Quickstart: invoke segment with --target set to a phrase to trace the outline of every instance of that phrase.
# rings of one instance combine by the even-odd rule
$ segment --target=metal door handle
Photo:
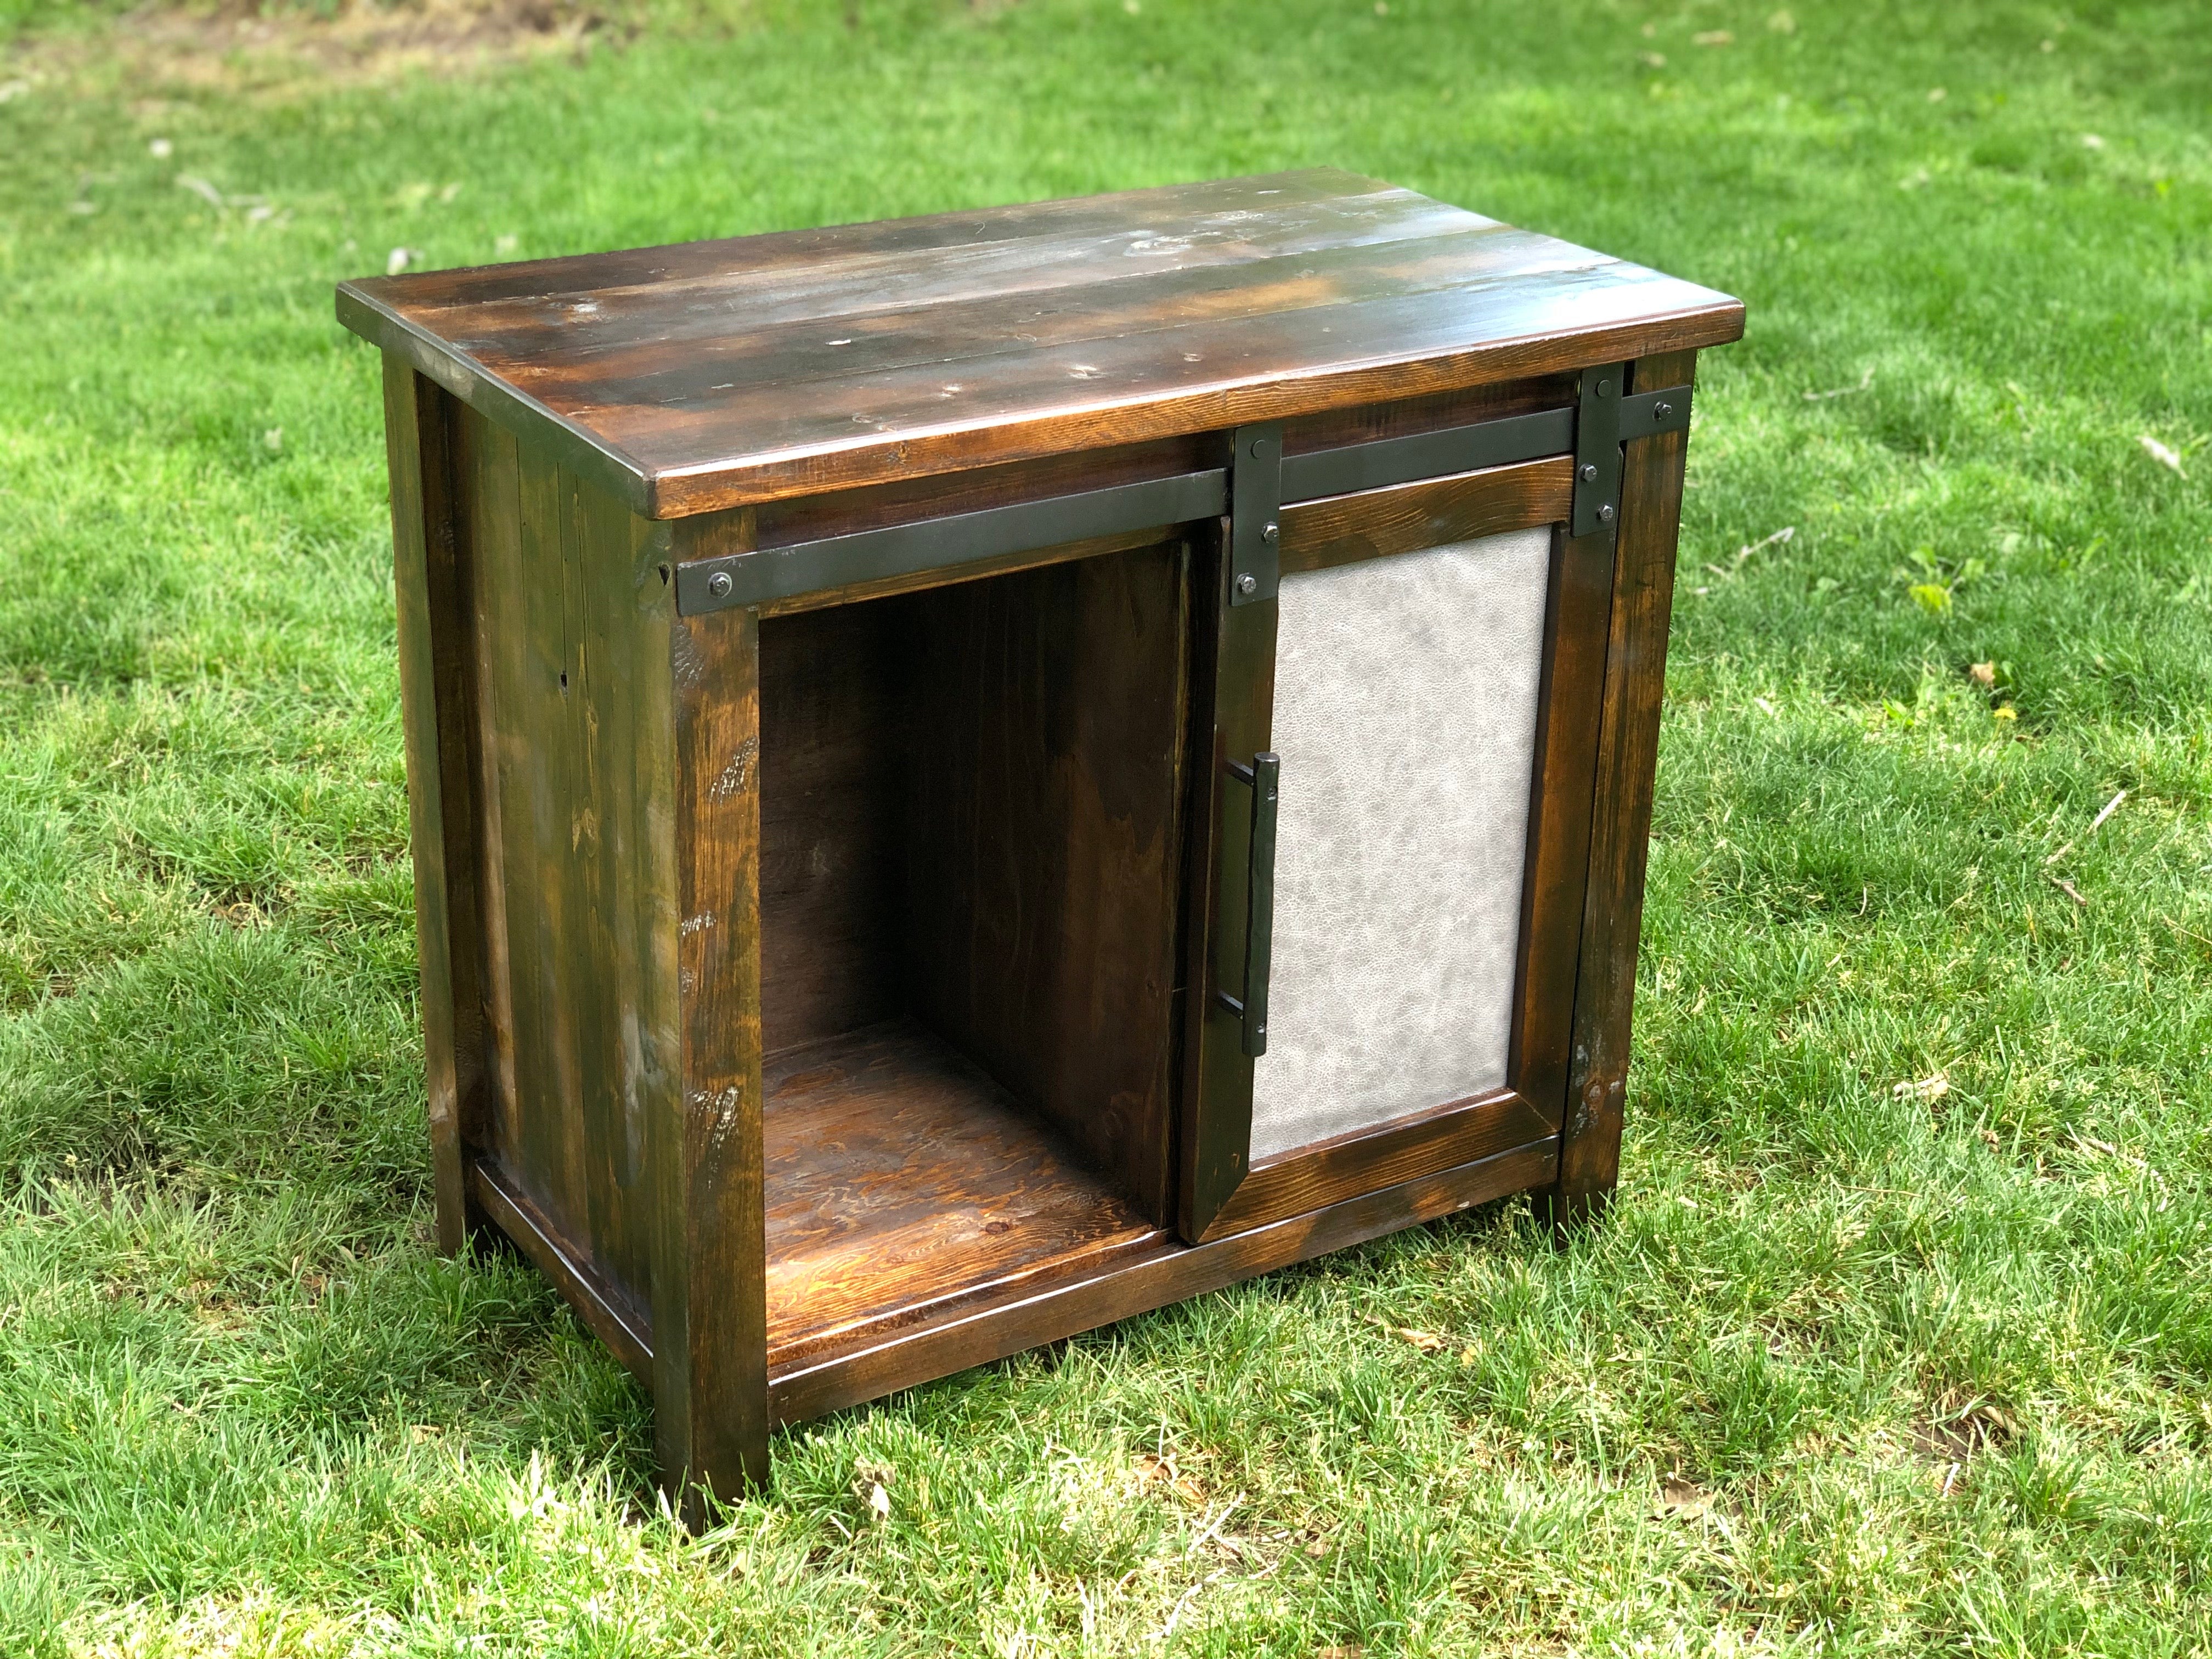
[[[1275,753],[1259,753],[1249,766],[1230,761],[1227,770],[1254,790],[1247,872],[1248,895],[1244,969],[1242,998],[1218,990],[1216,996],[1241,1022],[1241,1051],[1249,1057],[1261,1057],[1266,1051],[1268,988],[1271,968],[1273,879],[1280,761]]]

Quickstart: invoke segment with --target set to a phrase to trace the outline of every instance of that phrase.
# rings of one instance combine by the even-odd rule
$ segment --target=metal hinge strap
[[[1234,434],[1230,477],[1230,557],[1227,562],[1228,605],[1237,606],[1275,599],[1279,586],[1279,520],[1283,497],[1283,450],[1281,428],[1278,422],[1239,427]]]
[[[1692,386],[1686,385],[1627,396],[1620,400],[1618,434],[1624,442],[1671,431],[1686,430],[1690,423]]]
[[[1575,473],[1570,531],[1578,538],[1614,527],[1618,519],[1624,442],[1688,428],[1692,388],[1684,386],[1632,395],[1625,392],[1632,364],[1622,363],[1585,369],[1581,378],[1576,416]]]
[[[1228,604],[1243,605],[1273,598],[1279,587],[1279,511],[1286,504],[1575,452],[1575,533],[1583,534],[1601,503],[1579,474],[1601,461],[1584,456],[1584,446],[1598,428],[1576,407],[1537,411],[1447,428],[1284,456],[1280,426],[1270,423],[1237,428],[1227,471],[1215,468],[684,562],[677,568],[678,611],[686,616],[787,599],[832,587],[967,563],[1082,538],[1190,522],[1228,512],[1231,520]],[[1620,443],[1686,428],[1691,410],[1688,386],[1618,397],[1624,370],[1617,367],[1584,375],[1586,395],[1600,377],[1611,376],[1615,393],[1596,400],[1612,418],[1612,494],[1605,499],[1617,510]]]
[[[1620,408],[1629,364],[1621,363],[1589,368],[1582,374],[1578,393],[1571,533],[1579,538],[1612,527],[1617,520],[1623,461],[1620,426]]]

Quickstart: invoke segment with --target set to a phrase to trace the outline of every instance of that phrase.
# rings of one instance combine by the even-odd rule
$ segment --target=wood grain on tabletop
[[[1736,338],[1741,305],[1707,289],[1353,174],[1323,169],[921,218],[349,283],[339,290],[342,320],[422,366],[459,395],[587,453],[635,508],[665,518],[1002,461],[1311,414]]]

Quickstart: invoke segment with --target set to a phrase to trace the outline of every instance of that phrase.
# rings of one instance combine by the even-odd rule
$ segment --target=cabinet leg
[[[465,1163],[472,1126],[466,1121],[483,1089],[482,945],[475,878],[477,864],[470,783],[475,708],[462,542],[458,532],[450,398],[400,358],[387,355],[384,363],[387,452],[393,525],[396,613],[409,790],[428,1105],[439,1248],[452,1255],[491,1228],[467,1191]]]
[[[760,745],[757,613],[735,610],[672,621],[677,759],[678,916],[674,943],[678,966],[681,1090],[657,1109],[647,1144],[655,1197],[651,1245],[657,1440],[665,1483],[688,1526],[708,1521],[714,1503],[765,1481],[769,1468],[758,883]]]
[[[1616,1185],[1624,1118],[1625,1079],[1592,1079],[1581,1095],[1571,1101],[1563,1126],[1560,1176],[1553,1186],[1535,1190],[1531,1195],[1537,1219],[1561,1237],[1601,1219]]]

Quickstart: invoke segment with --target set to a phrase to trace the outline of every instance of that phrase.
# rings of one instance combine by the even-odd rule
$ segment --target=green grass
[[[134,87],[97,61],[0,102],[0,1628],[8,1655],[441,1655],[1674,1652],[2185,1655],[2212,1639],[2212,89],[2201,4],[1811,5],[1562,5],[1049,0],[976,10],[866,1],[854,32],[830,8],[465,80],[271,91]],[[1607,1224],[1556,1254],[1511,1205],[1445,1223],[787,1433],[772,1489],[694,1541],[655,1512],[647,1402],[529,1272],[431,1253],[376,364],[331,321],[330,286],[405,247],[438,265],[858,219],[1320,162],[1357,168],[1742,295],[1750,335],[1703,365],[1661,766],[1624,1192]]]

